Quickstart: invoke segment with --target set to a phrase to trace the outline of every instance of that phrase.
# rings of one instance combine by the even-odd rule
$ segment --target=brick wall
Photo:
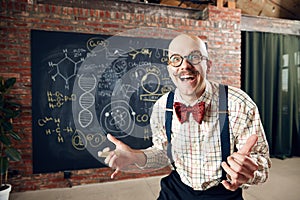
[[[281,34],[298,35],[299,37],[300,33],[300,21],[296,20],[292,20],[282,19],[267,17],[247,16],[246,15],[241,17],[241,30],[244,31],[252,31],[265,32]]]
[[[60,1],[2,0],[0,12],[0,75],[6,77],[17,77],[17,83],[13,93],[18,100],[23,106],[23,112],[20,118],[14,122],[17,131],[22,132],[22,142],[16,146],[22,152],[22,161],[11,163],[10,168],[16,172],[9,181],[13,186],[13,191],[23,191],[74,186],[84,184],[110,181],[111,169],[107,168],[72,171],[70,182],[64,179],[63,172],[44,174],[32,174],[32,149],[31,106],[31,67],[30,34],[31,29],[74,32],[112,35],[125,30],[143,27],[159,27],[194,34],[199,36],[208,43],[210,57],[213,63],[213,68],[209,78],[221,82],[235,86],[240,87],[241,37],[240,28],[241,14],[240,10],[208,6],[208,16],[202,16],[206,20],[199,20],[199,11],[171,7],[117,2],[111,1],[98,1],[88,0],[77,3],[68,3],[68,1]],[[159,175],[167,173],[167,169],[143,174],[121,174],[117,180],[121,179]],[[159,34],[167,34],[154,32],[149,34],[155,37]],[[142,35],[146,33],[135,33]]]

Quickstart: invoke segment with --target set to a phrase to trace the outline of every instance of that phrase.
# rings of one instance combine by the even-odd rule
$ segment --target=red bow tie
[[[202,121],[205,113],[205,102],[200,102],[195,105],[191,107],[192,106],[186,106],[183,104],[179,102],[175,102],[174,105],[174,109],[175,107],[176,114],[180,122],[182,123],[188,120],[189,114],[190,113],[192,113],[194,119],[195,119],[200,125]]]

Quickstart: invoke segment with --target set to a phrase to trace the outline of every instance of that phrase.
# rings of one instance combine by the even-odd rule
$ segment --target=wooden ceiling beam
[[[228,8],[236,9],[234,8],[236,8],[236,4],[235,0],[228,0]]]
[[[222,8],[224,5],[224,4],[223,0],[217,0],[217,6],[218,8]]]

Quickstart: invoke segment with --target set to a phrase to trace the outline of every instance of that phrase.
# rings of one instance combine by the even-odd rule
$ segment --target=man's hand
[[[256,143],[258,139],[257,135],[251,135],[247,140],[245,144],[242,149],[241,148],[238,152],[234,152],[231,156],[227,157],[227,163],[222,161],[222,165],[223,169],[227,172],[231,181],[229,182],[225,180],[222,181],[222,183],[226,189],[233,191],[237,189],[243,184],[248,182],[248,180],[254,177],[254,172],[258,169],[258,165],[251,159],[250,154],[251,150]]]
[[[146,161],[146,157],[143,152],[139,150],[135,150],[131,148],[127,145],[117,139],[110,134],[107,135],[108,140],[115,144],[116,148],[115,150],[108,153],[107,149],[104,150],[106,151],[98,152],[98,156],[101,157],[106,154],[108,154],[104,162],[110,167],[114,169],[116,169],[115,170],[111,176],[112,180],[122,169],[124,170],[128,168],[131,165],[137,164],[141,166],[145,165]]]

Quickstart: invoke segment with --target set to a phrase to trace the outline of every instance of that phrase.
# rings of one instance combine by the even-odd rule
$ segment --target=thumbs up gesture
[[[250,154],[251,150],[256,143],[258,139],[257,135],[251,135],[247,140],[245,144],[238,152],[234,152],[231,156],[227,157],[227,164],[226,162],[222,162],[222,166],[223,168],[226,172],[229,177],[230,181],[223,180],[222,183],[226,189],[233,191],[237,189],[243,184],[248,182],[248,180],[254,177],[254,172],[258,169],[258,165],[251,159]]]

